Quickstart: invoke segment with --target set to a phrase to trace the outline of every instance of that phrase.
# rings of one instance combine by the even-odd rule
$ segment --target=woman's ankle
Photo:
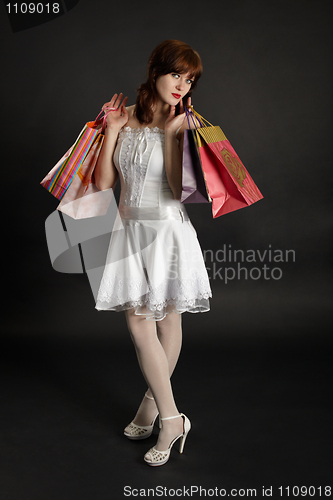
[[[162,427],[160,431],[159,437],[155,447],[158,450],[164,451],[168,449],[168,447],[174,438],[178,436],[184,432],[184,420],[181,418],[177,419],[169,420],[162,422]]]
[[[144,397],[142,401],[134,418],[133,422],[137,425],[149,425],[156,415],[158,411],[156,405],[155,400],[147,397]]]
[[[152,393],[150,389],[148,389],[145,394],[145,396],[147,399],[154,400],[153,394]]]

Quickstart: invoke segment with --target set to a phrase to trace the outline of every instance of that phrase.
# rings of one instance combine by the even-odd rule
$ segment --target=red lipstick
[[[173,97],[177,98],[175,99],[180,99],[181,98],[181,94],[172,93]]]

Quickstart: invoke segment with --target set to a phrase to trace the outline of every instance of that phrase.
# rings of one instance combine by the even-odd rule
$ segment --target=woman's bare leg
[[[170,313],[156,326],[156,322],[146,320],[145,316],[134,315],[134,308],[125,312],[128,326],[136,351],[140,367],[149,388],[148,395],[152,394],[156,402],[144,398],[144,399],[134,420],[137,425],[148,425],[156,413],[155,402],[162,418],[177,415],[179,412],[174,401],[170,379],[170,372],[174,370],[179,354],[181,346],[181,319],[177,313]],[[167,449],[171,439],[177,434],[181,433],[183,428],[183,420],[179,418],[163,422],[163,428],[160,433],[156,448],[162,450]],[[176,337],[172,340],[172,329],[173,329]],[[139,420],[144,417],[145,423]]]

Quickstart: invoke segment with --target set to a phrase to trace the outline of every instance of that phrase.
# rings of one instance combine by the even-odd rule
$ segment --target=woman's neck
[[[153,105],[154,120],[157,119],[158,121],[164,118],[165,120],[168,115],[169,115],[170,109],[170,105],[160,100],[159,100]]]

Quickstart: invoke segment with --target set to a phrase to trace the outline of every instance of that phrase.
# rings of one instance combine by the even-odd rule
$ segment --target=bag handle
[[[103,133],[105,129],[105,121],[108,114],[113,111],[117,110],[117,108],[113,107],[111,109],[110,107],[106,113],[104,110],[101,110],[99,114],[97,116],[93,123],[96,125],[98,124],[96,123],[102,121],[103,123],[101,133]],[[100,115],[104,112],[104,116],[103,117],[99,119]]]
[[[192,105],[187,108],[185,106],[185,111],[187,116],[189,127],[190,128],[189,116],[191,118],[193,123],[194,123],[196,133],[197,143],[200,148],[202,144],[201,136],[203,131],[199,132],[196,121],[200,124],[200,128],[206,130],[208,129],[208,125],[214,129],[214,126],[207,120],[194,110],[193,106]]]
[[[186,107],[185,105],[185,111],[188,123],[189,129],[191,129],[189,118],[191,118],[192,121],[196,130],[197,130],[197,123],[198,122],[201,127],[203,127],[204,126],[202,122],[193,112],[194,111],[192,106]],[[195,121],[197,120],[197,122]]]
[[[202,127],[207,127],[206,123],[207,124],[212,127],[214,126],[206,119],[191,107],[192,108],[191,110],[194,115],[199,121],[203,123]]]

